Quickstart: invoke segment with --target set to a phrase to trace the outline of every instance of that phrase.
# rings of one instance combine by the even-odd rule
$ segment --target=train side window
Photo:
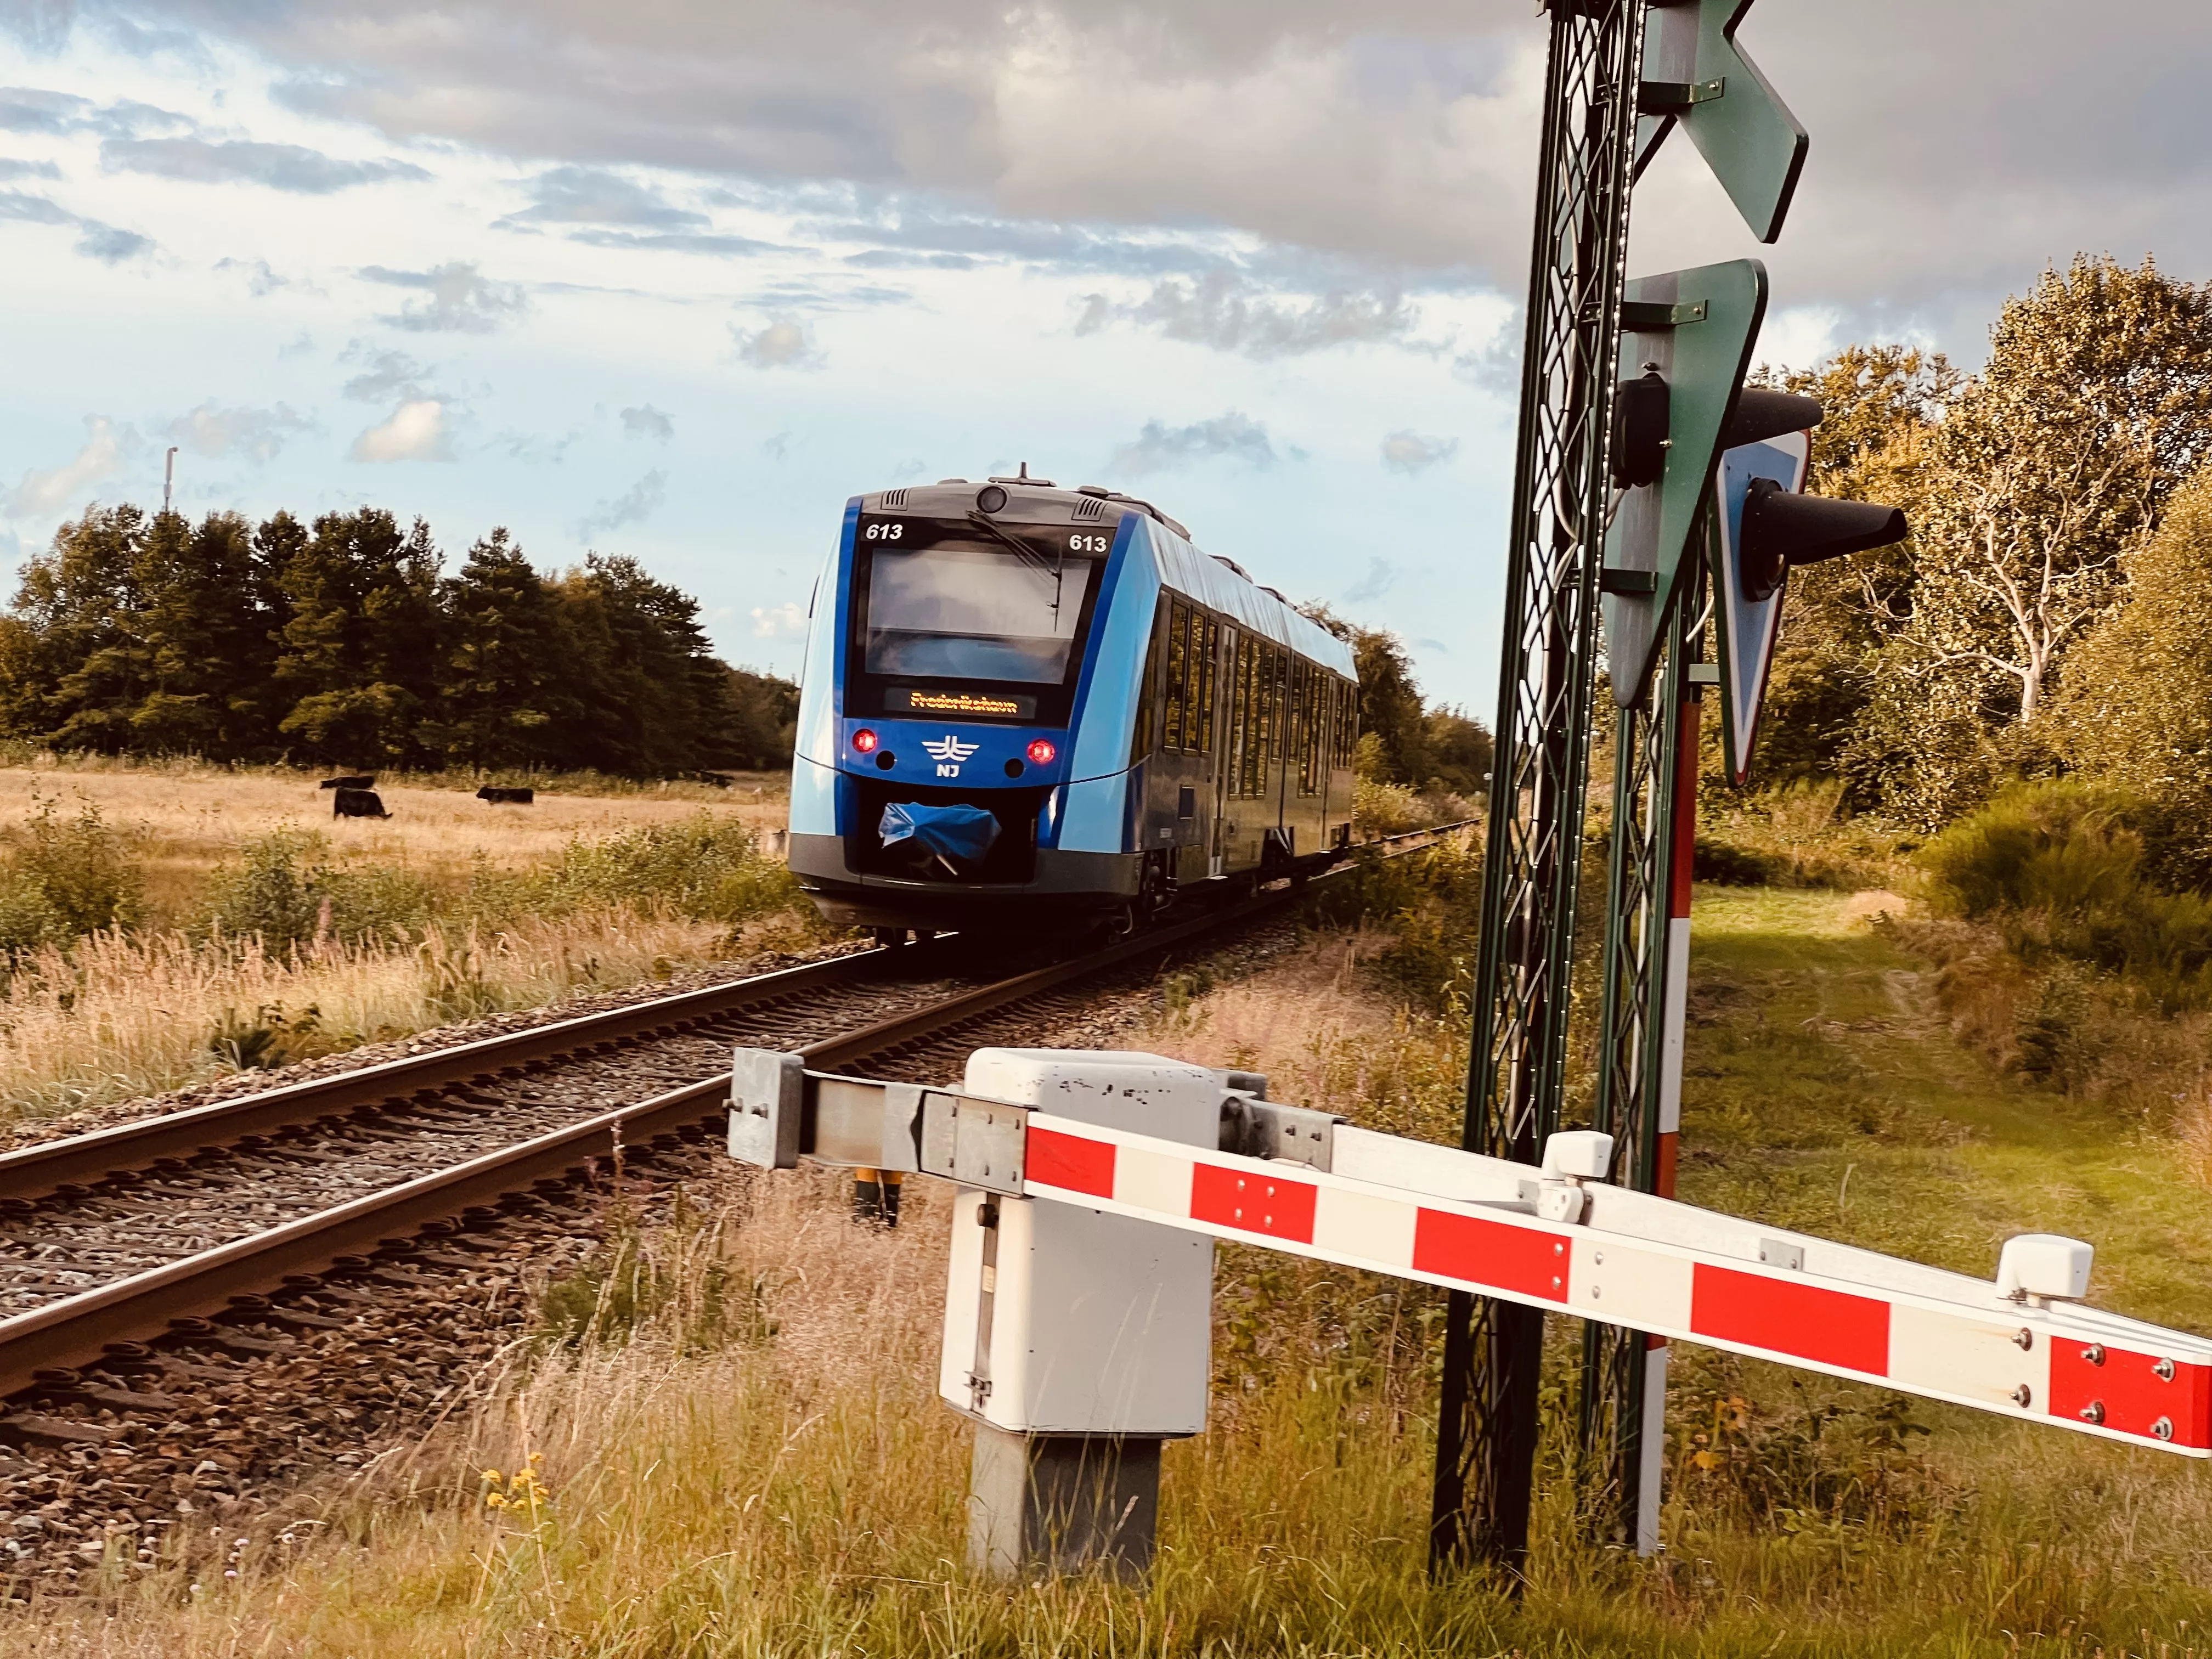
[[[1212,752],[1216,722],[1218,665],[1221,647],[1221,624],[1212,617],[1194,618],[1194,625],[1202,640],[1198,653],[1200,680],[1199,720],[1193,747],[1200,752]]]
[[[1204,653],[1205,622],[1201,615],[1192,609],[1186,613],[1187,656],[1190,666],[1182,689],[1184,750],[1199,753],[1206,747],[1204,693],[1209,669]]]
[[[1223,759],[1229,773],[1231,793],[1240,797],[1249,794],[1249,762],[1252,746],[1249,726],[1251,715],[1250,692],[1252,655],[1249,636],[1233,633],[1231,646],[1228,750]]]
[[[1271,769],[1285,768],[1293,757],[1291,684],[1291,672],[1292,659],[1287,652],[1271,651],[1271,701],[1274,710],[1271,724]]]
[[[1249,641],[1249,739],[1246,774],[1248,795],[1257,797],[1266,794],[1266,775],[1269,760],[1271,697],[1270,652],[1264,644],[1255,640]]]
[[[1278,653],[1271,646],[1257,644],[1255,652],[1255,759],[1251,793],[1264,797],[1273,793],[1270,787],[1276,756],[1278,714]]]
[[[1187,639],[1189,612],[1180,602],[1171,604],[1167,625],[1167,674],[1164,698],[1164,746],[1170,750],[1187,748],[1187,726],[1184,716],[1185,696],[1192,665],[1188,662]]]
[[[1305,771],[1307,775],[1306,794],[1321,794],[1321,787],[1329,774],[1329,678],[1316,667],[1310,676],[1314,684],[1314,728],[1305,739]]]
[[[1291,754],[1295,762],[1297,776],[1297,793],[1302,795],[1312,793],[1313,764],[1311,749],[1314,725],[1311,708],[1312,679],[1310,670],[1301,661],[1293,661],[1291,675],[1291,724],[1290,729]]]
[[[1164,599],[1156,615],[1155,626],[1138,690],[1137,708],[1133,726],[1131,760],[1133,765],[1146,757],[1152,750],[1156,730],[1160,723],[1154,707],[1159,702],[1164,640],[1170,615],[1168,602]]]
[[[1264,794],[1274,794],[1275,775],[1285,755],[1285,654],[1271,646],[1266,653],[1267,716],[1266,773],[1261,783]]]

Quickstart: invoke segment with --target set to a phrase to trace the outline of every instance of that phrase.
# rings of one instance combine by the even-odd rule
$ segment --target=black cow
[[[333,817],[388,818],[392,816],[385,807],[378,794],[369,790],[342,787],[337,788],[333,797]]]
[[[319,787],[325,790],[369,790],[374,788],[376,781],[374,775],[343,775],[321,781]]]
[[[509,787],[486,786],[477,791],[477,798],[493,805],[534,805],[534,789],[527,787]]]

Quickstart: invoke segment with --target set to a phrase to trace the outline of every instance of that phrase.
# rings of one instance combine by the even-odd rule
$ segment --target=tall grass
[[[923,1188],[898,1235],[854,1227],[834,1179],[787,1176],[738,1188],[698,1221],[640,1235],[669,1292],[636,1318],[516,1358],[471,1412],[315,1518],[185,1536],[166,1564],[139,1573],[121,1546],[85,1602],[0,1615],[8,1651],[197,1658],[274,1652],[371,1659],[423,1656],[1048,1655],[1958,1655],[2193,1653],[2191,1627],[2212,1612],[2193,1565],[2212,1544],[2212,1509],[2200,1484],[2148,1479],[2117,1449],[2023,1431],[1986,1449],[1971,1480],[1929,1463],[1900,1412],[1816,1401],[1777,1413],[1745,1395],[1790,1389],[1768,1371],[1681,1402],[1665,1557],[1643,1563],[1579,1541],[1558,1445],[1547,1448],[1534,1576],[1518,1602],[1480,1571],[1432,1583],[1425,1569],[1432,1382],[1387,1355],[1433,1350],[1425,1335],[1382,1354],[1352,1352],[1340,1313],[1388,1294],[1365,1276],[1302,1267],[1321,1294],[1268,1307],[1277,1346],[1257,1355],[1223,1330],[1211,1427],[1166,1452],[1158,1566],[1141,1588],[1085,1577],[1011,1586],[975,1578],[964,1566],[968,1431],[933,1389],[948,1194]],[[734,1283],[763,1315],[740,1322],[713,1316]]]
[[[1354,784],[1354,817],[1358,833],[1364,836],[1388,836],[1479,817],[1483,809],[1479,804],[1439,785],[1425,791],[1363,776]]]
[[[1847,811],[1841,781],[1802,781],[1771,790],[1737,793],[1708,782],[1700,793],[1695,848],[1696,879],[1726,884],[1861,890],[1902,884],[1911,872],[1903,856],[1907,843],[1890,825]]]
[[[553,859],[503,866],[480,856],[459,873],[345,856],[325,832],[283,827],[246,838],[209,877],[185,927],[133,928],[137,887],[131,846],[90,805],[66,818],[47,800],[0,850],[0,921],[23,923],[0,951],[0,1123],[157,1091],[235,1069],[272,1066],[488,1013],[540,1005],[574,990],[624,985],[730,953],[823,936],[785,866],[764,854],[739,821],[702,813],[564,842]]]
[[[95,934],[66,950],[49,945],[27,956],[0,984],[0,1126],[155,1092],[247,1067],[279,1065],[504,1010],[537,1006],[576,990],[624,986],[721,955],[731,947],[727,925],[620,907],[487,927],[428,930],[416,938],[353,942],[334,936],[276,947],[258,937]]]
[[[2212,1492],[2196,1465],[1685,1347],[1677,1351],[1663,1556],[1640,1563],[1577,1532],[1565,1443],[1543,1446],[1533,1576],[1518,1601],[1480,1572],[1432,1583],[1425,1571],[1438,1297],[1420,1286],[1228,1246],[1217,1267],[1214,1411],[1206,1433],[1167,1449],[1158,1570],[1136,1589],[1085,1577],[1013,1586],[978,1580],[964,1566],[968,1432],[933,1392],[949,1193],[919,1182],[896,1234],[854,1225],[836,1175],[727,1170],[695,1186],[684,1212],[642,1227],[612,1199],[600,1258],[538,1291],[540,1323],[443,1428],[311,1516],[188,1534],[163,1564],[141,1572],[117,1553],[79,1602],[0,1614],[0,1648],[12,1653],[201,1659],[240,1656],[779,1656],[1254,1655],[1874,1656],[2203,1655],[2212,1608]],[[1454,1107],[1464,1045],[1445,1024],[1408,1013],[1366,969],[1383,937],[1373,931],[1302,953],[1261,981],[1189,991],[1131,1043],[1267,1071],[1278,1096],[1323,1099],[1365,1122],[1432,1133]],[[1806,1114],[1857,1112],[1856,1066],[1902,1054],[1854,1018],[1832,1041],[1798,1020],[1806,997],[1847,996],[1844,1016],[1880,1006],[1885,948],[1860,928],[1816,939],[1744,935],[1740,974],[1820,955],[1823,988],[1773,985],[1784,1021],[1769,1031],[1758,1012],[1698,1038],[1699,1091],[1689,1130],[1717,1178],[1752,1149],[1715,1129],[1714,1089],[1769,1103],[1803,1066],[1795,1111],[1759,1170],[1784,1171],[1806,1158]],[[1883,1129],[1885,1156],[1922,1152],[1957,1206],[1990,1201],[1958,1181],[1941,1125],[1905,1114]],[[1553,1423],[1570,1422],[1576,1328],[1555,1320],[1544,1382]],[[1852,1222],[1911,1231],[1916,1188],[1862,1182]],[[2058,1146],[2021,1176],[2023,1203],[2074,1169]],[[1957,1068],[1933,1033],[1925,1066]],[[1897,1086],[1915,1096],[1929,1082],[1908,1065]]]

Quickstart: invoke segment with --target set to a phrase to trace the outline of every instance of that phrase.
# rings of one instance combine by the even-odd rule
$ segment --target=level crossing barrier
[[[2087,1305],[2092,1246],[2051,1234],[2024,1234],[2004,1243],[1993,1280],[1940,1269],[1608,1184],[1611,1138],[1589,1130],[1554,1133],[1533,1165],[1361,1129],[1334,1113],[1267,1101],[1264,1078],[1122,1051],[983,1048],[972,1054],[960,1090],[809,1073],[797,1055],[739,1048],[732,1075],[731,1154],[761,1168],[792,1168],[801,1159],[940,1177],[957,1185],[939,1391],[978,1427],[970,1507],[972,1564],[999,1574],[1103,1564],[1133,1575],[1150,1562],[1161,1442],[1203,1431],[1210,1358],[1212,1239],[1229,1239],[1496,1298],[2160,1450],[2212,1457],[2212,1342]]]

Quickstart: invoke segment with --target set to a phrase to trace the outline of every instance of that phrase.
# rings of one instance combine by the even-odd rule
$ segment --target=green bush
[[[2167,1010],[2212,1003],[2212,895],[2162,888],[2150,875],[2141,824],[2142,804],[2117,790],[2066,781],[2043,781],[2014,787],[1929,842],[1921,854],[1939,908],[1998,927],[2008,948],[2025,960],[2070,958],[2128,978]]]
[[[554,916],[624,906],[731,926],[783,909],[811,913],[787,867],[762,854],[742,825],[704,813],[677,823],[641,827],[596,840],[572,839],[554,863],[537,868],[504,869],[479,854],[459,892],[445,892],[403,867],[337,863],[327,838],[319,832],[284,829],[245,842],[235,860],[219,872],[201,924],[204,930],[235,936],[258,934],[271,949],[283,949],[323,939],[352,941],[422,935],[440,921],[499,927],[527,916]],[[442,963],[425,969],[434,1001],[461,1009],[471,994],[463,969]],[[0,929],[9,926],[7,890],[0,886]]]
[[[1401,879],[1413,888],[1392,919],[1395,939],[1376,959],[1376,974],[1385,985],[1425,1012],[1441,1012],[1464,1006],[1474,975],[1480,916],[1483,857],[1478,848],[1461,842],[1443,844],[1429,852],[1389,862],[1410,866]]]
[[[763,854],[742,824],[703,812],[678,823],[645,826],[595,841],[572,840],[547,878],[544,900],[561,908],[625,904],[732,925],[779,909],[805,907],[806,900],[786,866]]]
[[[280,949],[326,938],[345,940],[391,937],[424,927],[435,910],[435,896],[427,884],[402,869],[374,866],[348,868],[332,861],[328,838],[319,832],[283,829],[247,841],[240,848],[238,860],[218,872],[204,921],[207,929],[238,937],[258,933],[268,947]]]
[[[1783,872],[1778,861],[1758,851],[1703,836],[1695,838],[1692,852],[1692,878],[1696,882],[1725,885],[1757,886],[1776,884]]]
[[[1773,788],[1743,793],[1718,786],[1711,768],[1718,764],[1716,753],[1700,785],[1694,878],[1724,884],[1837,889],[1848,891],[1888,886],[1899,878],[1900,838],[1895,828],[1850,811],[1840,781],[1802,779]]]
[[[1932,1431],[1912,1417],[1913,1402],[1896,1395],[1817,1402],[1802,1383],[1793,1383],[1790,1406],[1764,1410],[1735,1389],[1681,1389],[1668,1414],[1678,1425],[1676,1495],[1702,1521],[1729,1516],[1787,1534],[1841,1530],[1909,1536],[1940,1525],[1958,1512],[1966,1497],[1939,1472],[1916,1443]]]
[[[64,945],[94,932],[131,926],[138,918],[142,896],[142,880],[122,836],[105,821],[96,805],[86,801],[71,817],[59,815],[54,799],[41,799],[20,826],[6,833],[0,859],[0,956],[11,957],[46,945]]]

